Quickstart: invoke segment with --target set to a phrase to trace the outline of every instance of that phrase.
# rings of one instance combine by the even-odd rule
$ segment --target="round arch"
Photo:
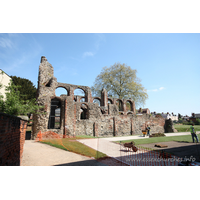
[[[84,103],[83,102],[80,106],[80,118],[81,120],[86,119],[90,118],[89,117],[88,109],[88,105]]]
[[[65,95],[69,96],[69,93],[68,89],[62,86],[58,86],[55,91],[55,95],[58,96]]]
[[[93,98],[93,103],[97,103],[100,107],[101,105],[101,98],[97,97]]]
[[[118,110],[121,111],[123,111],[123,103],[121,99],[117,99],[116,102],[117,107],[118,105]]]
[[[132,102],[129,100],[127,100],[126,103],[126,110],[127,112],[132,111]]]
[[[113,104],[113,103],[112,99],[108,98],[108,104]]]

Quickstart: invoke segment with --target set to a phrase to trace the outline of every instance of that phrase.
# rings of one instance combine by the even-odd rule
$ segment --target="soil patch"
[[[191,157],[196,159],[194,160],[200,162],[200,145],[199,143],[179,142],[173,141],[169,141],[171,142],[158,142],[162,145],[167,145],[168,147],[161,148],[159,147],[155,147],[156,144],[158,144],[158,143],[144,144],[139,145],[141,146],[151,148],[155,150],[164,150],[164,152],[170,153],[176,156],[184,159],[185,158],[190,159]]]

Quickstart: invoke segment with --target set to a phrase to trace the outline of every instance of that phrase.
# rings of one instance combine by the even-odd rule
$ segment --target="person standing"
[[[194,125],[193,123],[190,128],[190,130],[193,142],[194,144],[194,139],[195,137],[197,144],[199,142],[198,137],[195,132]]]
[[[147,129],[147,136],[150,136],[150,126],[148,124]]]

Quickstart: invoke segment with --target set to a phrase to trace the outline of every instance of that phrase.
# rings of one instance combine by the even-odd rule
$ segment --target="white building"
[[[0,69],[0,84],[2,87],[0,89],[0,95],[4,95],[3,96],[5,100],[6,94],[5,96],[6,90],[5,91],[6,86],[8,86],[11,80],[11,77],[4,72],[4,71]]]
[[[200,118],[200,113],[196,114],[195,113],[195,118]]]
[[[170,119],[170,117],[172,121],[178,121],[178,116],[173,114],[174,113],[169,114],[169,113],[166,114],[162,113],[161,116],[166,119]]]

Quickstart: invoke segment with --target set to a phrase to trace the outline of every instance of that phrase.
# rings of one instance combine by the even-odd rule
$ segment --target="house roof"
[[[1,69],[0,70],[12,79],[8,74]]]

